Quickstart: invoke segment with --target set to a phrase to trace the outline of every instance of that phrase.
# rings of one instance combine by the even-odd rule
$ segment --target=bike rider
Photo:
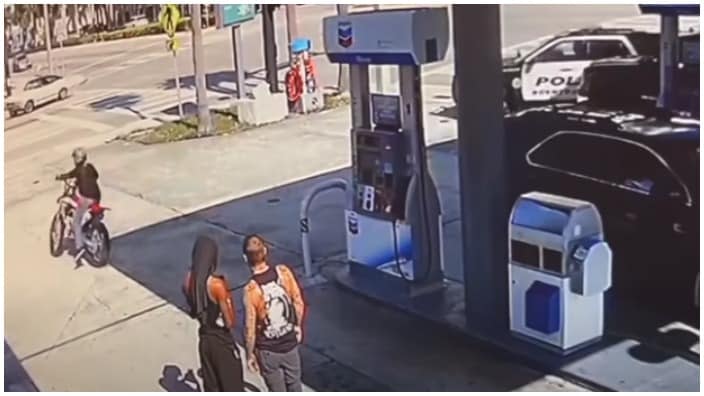
[[[92,164],[87,162],[87,152],[82,148],[77,148],[72,151],[72,156],[75,167],[71,171],[56,176],[56,180],[76,179],[76,184],[75,197],[76,207],[73,219],[73,227],[76,251],[75,260],[78,262],[84,253],[84,244],[82,232],[82,220],[89,208],[93,205],[100,202],[101,196],[101,192],[97,182],[98,178],[98,172]]]

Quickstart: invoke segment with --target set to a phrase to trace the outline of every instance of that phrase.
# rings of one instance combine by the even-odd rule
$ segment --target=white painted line
[[[130,107],[136,110],[143,113],[148,114],[152,112],[161,110],[170,107],[176,106],[178,102],[175,92],[166,92],[157,98],[147,98],[144,102]],[[191,95],[186,96],[182,95],[182,102],[184,103],[195,100]]]
[[[79,128],[91,130],[97,132],[103,132],[114,128],[113,126],[104,123],[78,118],[62,116],[51,114],[43,114],[38,116],[40,120],[61,125],[67,125],[77,129]]]
[[[76,96],[75,99],[69,99],[68,103],[73,107],[80,107],[85,105],[103,100],[112,96],[114,96],[120,92],[116,90],[98,90],[94,91],[82,91],[88,93],[87,95]]]
[[[167,55],[161,54],[146,54],[146,55],[131,59],[128,60],[120,63],[120,66],[126,66],[124,67],[130,66],[137,65],[149,62],[166,56]]]

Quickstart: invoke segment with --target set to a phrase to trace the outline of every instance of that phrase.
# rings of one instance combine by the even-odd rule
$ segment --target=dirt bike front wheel
[[[59,257],[63,252],[63,246],[65,230],[64,222],[59,213],[56,213],[53,217],[50,228],[49,232],[50,240],[50,254],[54,257]]]

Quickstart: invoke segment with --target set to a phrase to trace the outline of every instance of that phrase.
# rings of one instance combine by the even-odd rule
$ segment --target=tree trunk
[[[338,69],[338,93],[349,92],[349,66],[346,64],[339,64]],[[337,7],[337,15],[348,15],[349,5],[339,4],[335,7]]]
[[[48,25],[50,33],[50,39],[53,39],[55,30],[56,16],[56,10],[55,5],[50,5],[47,7],[48,15],[45,15],[45,21],[48,21]]]
[[[65,33],[68,33],[68,29],[67,12],[67,7],[69,7],[65,4],[61,4],[63,5],[60,5],[60,20],[66,30]]]
[[[49,22],[49,6],[46,4],[44,4],[44,19],[45,41],[48,70],[49,74],[53,74],[52,48],[51,47],[51,38]]]
[[[106,4],[105,7],[106,24],[108,28],[108,30],[112,30],[114,26],[113,9],[114,8],[113,4]]]
[[[32,46],[37,46],[38,24],[38,18],[33,9],[30,11],[31,21],[31,31],[30,35],[32,44]]]
[[[77,4],[72,4],[71,8],[70,19],[70,25],[69,32],[73,34],[77,33],[79,29],[78,26],[78,9],[79,5]]]
[[[196,90],[198,113],[198,132],[199,136],[212,134],[212,126],[207,97],[206,79],[205,72],[204,53],[202,39],[201,16],[200,4],[191,5],[192,9],[191,27],[192,25],[192,48],[194,71]]]
[[[88,6],[90,17],[90,24],[92,25],[96,25],[97,23],[96,8],[94,4],[89,4]]]
[[[115,27],[120,28],[124,26],[124,11],[125,5],[121,5],[117,4],[113,6],[113,18]]]
[[[103,11],[103,9],[104,5],[92,5],[93,9],[94,20],[96,25],[104,24]]]

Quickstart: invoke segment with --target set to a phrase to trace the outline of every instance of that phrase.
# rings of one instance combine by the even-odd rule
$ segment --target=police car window
[[[588,60],[586,42],[583,40],[570,40],[568,41],[564,41],[557,43],[537,56],[534,61],[537,62],[551,62]]]
[[[628,36],[629,41],[630,41],[638,55],[643,55],[647,56],[658,57],[660,52],[660,48],[659,35],[657,34],[642,33],[640,34],[635,34]]]
[[[589,40],[587,46],[588,56],[590,60],[594,60],[615,57],[626,56],[630,54],[630,53],[623,42],[619,40]]]

